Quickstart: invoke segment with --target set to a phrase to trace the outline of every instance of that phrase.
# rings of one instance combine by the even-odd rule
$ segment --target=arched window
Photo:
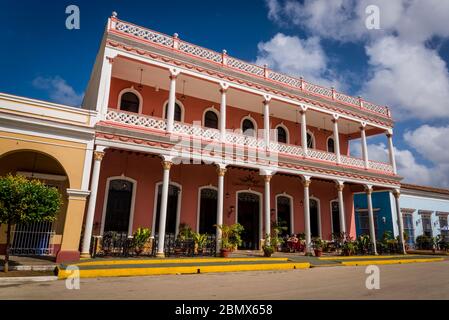
[[[174,120],[179,122],[182,121],[182,110],[181,106],[177,103],[175,103],[174,114]],[[165,106],[165,119],[167,119],[168,111],[168,102]]]
[[[242,123],[242,128],[243,134],[247,136],[251,136],[254,137],[255,135],[255,126],[253,121],[249,119],[244,119]]]
[[[335,153],[335,143],[333,138],[331,137],[329,137],[327,141],[327,151],[333,153]]]
[[[218,129],[218,118],[217,113],[211,110],[207,110],[204,116],[204,126],[208,128],[211,128]]]
[[[284,127],[283,127],[279,125],[276,129],[277,129],[277,141],[283,143],[287,143],[288,141],[287,136],[287,132]]]
[[[309,133],[307,133],[307,147],[310,148],[314,148],[315,143],[314,141],[314,137]]]
[[[218,193],[215,188],[209,188],[205,187],[200,189],[199,212],[199,219],[198,232],[201,233],[215,234],[216,230],[214,226],[217,222],[216,223],[217,213],[217,201]]]
[[[138,96],[134,93],[130,91],[126,92],[121,95],[120,104],[120,110],[137,113],[139,112],[140,100]]]

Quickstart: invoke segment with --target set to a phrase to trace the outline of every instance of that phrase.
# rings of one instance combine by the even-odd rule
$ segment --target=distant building
[[[408,236],[408,242],[409,246],[413,247],[418,236],[423,235],[434,237],[440,235],[449,237],[448,225],[449,205],[449,190],[408,184],[402,184],[401,188],[400,207],[404,229]],[[372,193],[372,198],[375,227],[377,238],[381,238],[385,231],[390,231],[396,236],[399,234],[396,213],[396,208],[394,196],[390,191],[378,191]],[[363,193],[354,193],[354,203],[356,232],[357,236],[364,234],[369,234],[369,227],[367,217],[367,210],[366,195]]]

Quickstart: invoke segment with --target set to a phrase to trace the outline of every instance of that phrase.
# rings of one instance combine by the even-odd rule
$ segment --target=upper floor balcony
[[[260,67],[244,63],[236,64],[234,58],[183,42],[177,36],[171,37],[120,21],[113,17],[109,21],[106,37],[94,68],[83,105],[86,109],[96,105],[102,125],[119,127],[127,137],[143,135],[152,139],[151,135],[188,137],[225,146],[232,145],[238,148],[275,152],[289,161],[315,167],[319,170],[330,168],[339,173],[350,171],[357,175],[381,176],[395,182],[399,181],[396,171],[392,138],[392,120],[388,109],[324,88],[313,85],[302,79],[289,78],[292,82],[282,83],[285,76],[263,67],[264,73],[253,71]],[[389,164],[369,159],[367,137],[384,133],[387,137],[390,156]],[[354,139],[360,139],[361,158],[351,156],[349,145]]]
[[[314,84],[301,77],[297,78],[271,70],[268,65],[260,66],[240,60],[231,56],[224,49],[221,53],[181,40],[177,34],[170,36],[120,20],[113,16],[108,22],[108,45],[132,53],[155,59],[158,54],[163,60],[169,58],[174,63],[180,67],[184,66],[194,68],[196,72],[226,78],[228,81],[262,89],[271,93],[292,96],[299,101],[311,103],[322,108],[330,110],[337,110],[341,112],[358,116],[365,120],[375,121],[391,127],[393,123],[392,116],[388,107],[375,104],[358,97],[354,97],[337,91],[333,88],[329,88]]]

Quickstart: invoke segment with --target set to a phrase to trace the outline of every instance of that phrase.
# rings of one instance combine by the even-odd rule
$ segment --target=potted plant
[[[283,243],[283,239],[279,237],[277,232],[275,230],[272,235],[270,235],[266,234],[265,239],[265,241],[262,247],[264,254],[265,257],[271,257],[278,247],[279,246]]]
[[[207,245],[208,241],[207,234],[201,234],[196,232],[192,232],[192,238],[194,242],[195,246],[195,248],[194,250],[196,254],[202,255],[203,253],[204,247]]]
[[[365,254],[369,251],[370,243],[370,237],[367,235],[361,235],[357,238],[356,243],[356,248],[359,252],[361,255]]]
[[[314,250],[315,256],[320,257],[322,256],[323,249],[324,245],[324,241],[318,237],[312,240],[312,245]]]
[[[133,233],[132,245],[136,254],[139,255],[143,252],[146,244],[151,235],[151,233],[150,229],[146,228],[139,228]]]
[[[231,251],[238,247],[242,243],[241,234],[244,229],[242,225],[237,223],[232,225],[214,225],[221,230],[221,244],[220,255],[223,257],[228,257]]]
[[[348,240],[344,242],[342,247],[343,255],[348,256],[350,256],[354,254],[356,250],[357,246],[355,242],[350,240]]]

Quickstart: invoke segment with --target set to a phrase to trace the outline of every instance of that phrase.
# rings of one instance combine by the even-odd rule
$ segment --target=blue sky
[[[119,1],[4,1],[0,2],[0,18],[2,22],[0,61],[0,91],[19,95],[75,105],[82,99],[107,18],[114,10],[118,12],[119,18],[169,34],[176,32],[185,40],[219,51],[226,48],[229,54],[245,60],[268,64],[271,68],[297,76],[302,75],[310,81],[325,85],[333,85],[350,94],[361,95],[374,102],[389,105],[397,122],[395,129],[395,143],[399,171],[408,182],[449,187],[449,153],[445,139],[449,132],[449,76],[447,66],[449,59],[449,26],[449,1],[427,0],[317,0],[293,1],[289,0],[219,1],[210,2],[196,1]],[[65,8],[72,4],[79,5],[81,16],[81,27],[78,31],[65,29]],[[365,26],[366,15],[365,8],[372,3],[379,7],[380,30],[368,30]],[[369,139],[371,159],[386,160],[385,136]]]

